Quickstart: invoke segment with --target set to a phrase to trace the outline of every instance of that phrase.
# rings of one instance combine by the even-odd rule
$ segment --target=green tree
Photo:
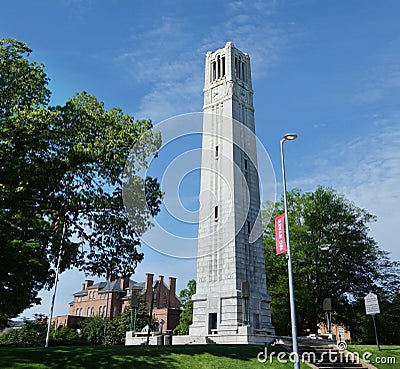
[[[49,80],[42,65],[28,60],[31,50],[24,43],[11,39],[0,39],[0,197],[1,201],[0,220],[0,264],[5,267],[0,268],[0,326],[32,304],[38,303],[37,292],[45,287],[52,287],[54,272],[51,266],[56,262],[62,233],[61,229],[66,225],[61,271],[75,266],[91,275],[107,275],[112,271],[120,276],[132,274],[144,255],[138,251],[140,235],[151,225],[150,218],[159,211],[161,193],[159,185],[155,179],[148,177],[143,182],[138,175],[141,169],[147,167],[148,159],[156,153],[161,143],[160,136],[149,131],[152,126],[150,121],[138,120],[116,108],[108,110],[95,97],[83,92],[69,99],[64,106],[49,106],[50,92],[47,86]],[[129,199],[130,224],[124,208],[122,197],[123,185]],[[58,218],[58,233],[52,230]],[[128,158],[128,164],[124,173],[124,167]],[[140,144],[134,145],[140,138]]]
[[[120,314],[112,320],[108,322],[107,327],[106,344],[113,345],[125,344],[126,331],[130,331],[131,317],[131,312],[130,308],[126,308],[125,311]],[[145,302],[139,299],[139,305],[136,312],[136,323],[137,331],[140,331],[148,323],[149,311]]]
[[[92,344],[101,344],[104,339],[104,319],[99,316],[95,316],[93,317],[89,317],[82,321],[79,325],[82,337],[88,342]]]
[[[0,335],[0,344],[16,346],[44,346],[47,329],[47,319],[43,317],[39,317],[33,321],[26,321],[22,327],[18,329],[13,329],[4,333]],[[52,326],[51,334],[54,335],[54,330]]]
[[[191,298],[196,292],[196,281],[191,279],[188,283],[186,288],[180,291],[180,298],[182,302],[182,306],[183,308],[180,314],[180,318],[179,323],[175,328],[173,332],[175,334],[181,335],[185,335],[189,334],[189,327],[192,323],[193,317],[193,302]]]
[[[63,326],[62,328],[56,329],[53,328],[51,332],[51,344],[62,345],[73,345],[77,344],[79,338],[76,330],[67,326]]]
[[[316,333],[317,322],[324,321],[322,306],[323,300],[328,297],[332,298],[334,313],[333,320],[346,325],[355,333],[358,329],[355,317],[363,301],[364,296],[370,291],[378,292],[382,296],[399,289],[398,280],[398,264],[390,260],[387,253],[381,250],[369,234],[368,224],[376,220],[374,216],[329,188],[319,187],[315,191],[302,193],[298,190],[293,190],[288,193],[288,205],[290,228],[298,328],[302,334],[308,329]],[[277,204],[272,218],[266,228],[265,241],[266,269],[268,281],[268,290],[272,297],[271,310],[272,318],[278,334],[288,334],[290,330],[290,319],[287,272],[287,260],[285,256],[275,254],[274,216],[283,213],[283,201]]]

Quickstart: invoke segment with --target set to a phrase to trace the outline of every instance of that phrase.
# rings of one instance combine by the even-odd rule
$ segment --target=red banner
[[[285,216],[286,215],[282,214],[275,218],[275,226],[276,246],[276,254],[279,255],[287,252],[287,248],[284,233],[284,220]]]

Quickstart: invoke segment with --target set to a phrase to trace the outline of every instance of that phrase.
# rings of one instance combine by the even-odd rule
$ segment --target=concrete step
[[[338,350],[336,346],[312,346],[308,345],[299,347],[299,359],[302,361],[306,361],[312,364],[316,367],[320,369],[368,369],[365,365],[357,360],[357,358],[353,358],[350,353],[348,356],[345,352]]]

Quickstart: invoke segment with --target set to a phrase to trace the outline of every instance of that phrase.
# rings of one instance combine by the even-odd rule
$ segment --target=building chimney
[[[148,273],[146,273],[145,288],[145,300],[150,306],[153,293],[152,286],[153,288],[153,280],[154,274]]]
[[[169,293],[171,297],[175,297],[176,293],[176,278],[174,277],[169,277]]]
[[[120,279],[120,288],[122,291],[126,290],[129,286],[130,276],[125,276]]]
[[[159,277],[159,281],[160,285],[164,283],[164,276],[160,275]]]
[[[93,280],[87,280],[89,279],[85,280],[84,289],[86,289],[91,286],[92,286],[94,282]]]

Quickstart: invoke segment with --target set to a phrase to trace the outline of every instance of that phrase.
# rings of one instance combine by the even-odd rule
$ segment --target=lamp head
[[[290,133],[283,136],[284,140],[295,140],[298,136],[299,135],[292,133]]]

